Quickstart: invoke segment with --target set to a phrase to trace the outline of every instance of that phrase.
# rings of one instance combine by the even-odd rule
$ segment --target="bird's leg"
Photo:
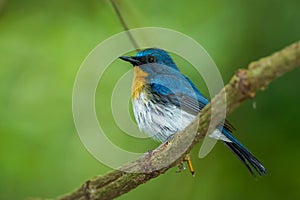
[[[188,155],[187,153],[184,159],[184,161],[186,161],[190,171],[193,176],[194,176],[194,174],[195,172],[193,167],[192,164],[190,157],[189,153]]]

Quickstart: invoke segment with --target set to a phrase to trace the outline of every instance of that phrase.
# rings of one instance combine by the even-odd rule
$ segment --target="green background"
[[[79,186],[90,177],[106,173],[112,169],[101,164],[89,154],[80,141],[76,131],[72,116],[72,90],[77,71],[86,56],[98,43],[123,30],[108,1],[84,0],[23,1],[19,0],[0,1],[0,199],[25,199],[29,197],[54,197],[68,192]],[[296,69],[275,81],[263,92],[259,92],[255,100],[257,109],[253,109],[253,101],[247,101],[228,117],[238,130],[238,137],[263,163],[268,171],[268,176],[254,179],[234,156],[220,142],[208,156],[200,160],[197,155],[200,144],[193,149],[192,156],[197,175],[193,178],[186,169],[183,173],[175,173],[176,169],[171,169],[165,174],[120,197],[119,199],[278,199],[299,199],[300,178],[299,113],[300,109],[299,98],[300,70]],[[124,15],[131,27],[156,26],[174,29],[190,36],[203,45],[216,63],[226,83],[238,68],[245,67],[249,62],[270,54],[300,39],[300,0],[274,0],[182,1],[161,0],[143,1],[133,0],[121,5]],[[114,121],[110,109],[110,98],[102,98],[110,96],[115,82],[130,69],[130,65],[117,61],[107,71],[97,90],[96,103],[98,117],[111,140],[123,148],[133,151],[144,151],[154,148],[159,144],[151,140],[141,140],[129,137],[120,131]],[[192,71],[184,70],[200,89],[206,87],[198,82]]]

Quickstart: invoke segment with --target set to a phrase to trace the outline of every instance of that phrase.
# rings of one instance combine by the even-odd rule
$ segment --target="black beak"
[[[120,56],[119,58],[127,62],[130,62],[132,65],[137,66],[138,66],[142,64],[140,60],[139,61],[137,57],[130,57],[124,56]]]

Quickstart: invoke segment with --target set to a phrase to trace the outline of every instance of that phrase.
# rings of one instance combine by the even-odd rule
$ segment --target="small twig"
[[[110,0],[111,3],[115,11],[122,26],[126,32],[127,35],[134,48],[138,51],[140,51],[139,47],[136,41],[131,33],[127,24],[121,13],[119,8],[115,0]]]

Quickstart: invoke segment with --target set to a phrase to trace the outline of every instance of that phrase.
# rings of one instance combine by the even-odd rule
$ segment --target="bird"
[[[131,96],[133,111],[136,121],[140,131],[148,135],[153,139],[162,143],[166,142],[172,136],[177,132],[182,130],[190,124],[201,110],[210,102],[196,87],[188,77],[182,74],[168,52],[159,48],[148,48],[140,51],[134,56],[120,56],[119,58],[132,64],[134,73],[132,84],[132,92]],[[226,120],[224,124],[217,127],[209,136],[222,141],[239,159],[245,166],[253,176],[258,175],[265,175],[267,171],[260,161],[242,144],[232,134],[234,127]],[[194,174],[194,170],[189,155],[187,161],[189,167],[192,174]]]

